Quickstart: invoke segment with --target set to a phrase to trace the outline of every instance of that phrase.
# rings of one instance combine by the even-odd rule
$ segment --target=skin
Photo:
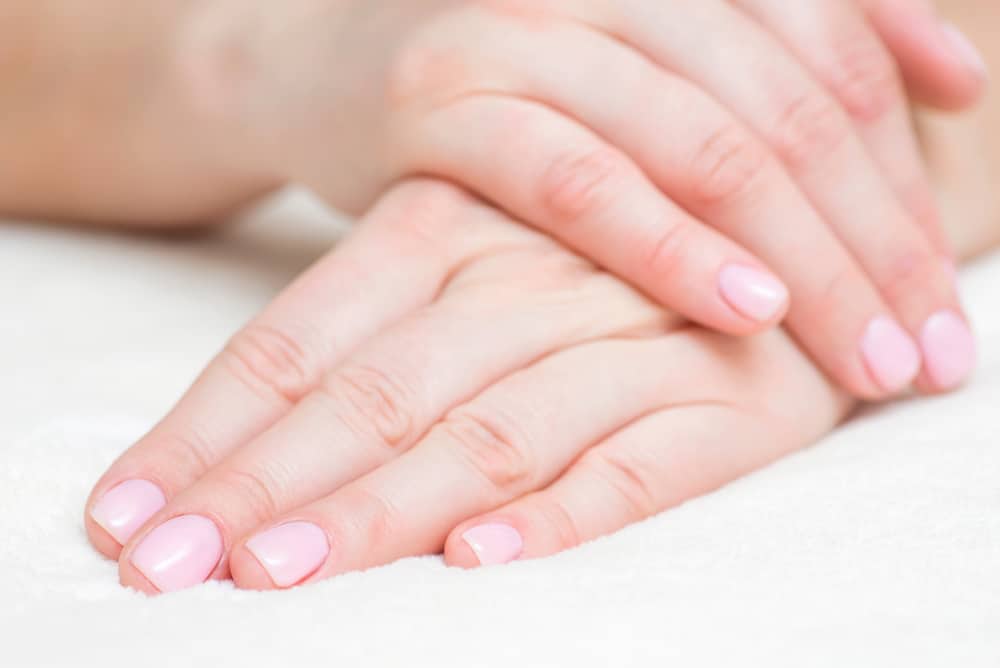
[[[136,566],[134,555],[150,532],[169,519],[192,515],[208,518],[219,528],[226,551],[211,577],[232,577],[240,587],[276,587],[244,545],[258,530],[302,520],[320,526],[334,550],[308,581],[416,555],[445,551],[452,564],[467,561],[451,533],[454,528],[494,509],[522,530],[528,558],[552,552],[556,541],[586,541],[713,488],[818,438],[842,418],[850,404],[780,331],[749,339],[726,338],[691,326],[559,246],[446,185],[418,180],[391,190],[352,238],[308,273],[235,339],[156,430],[122,457],[98,485],[94,498],[126,479],[154,480],[170,500],[118,553],[122,583],[152,594],[159,590]],[[378,271],[385,296],[368,293],[364,302],[346,297],[371,281],[353,268],[400,265],[399,273]],[[87,531],[107,553],[116,554],[117,543],[89,518]]]
[[[448,563],[468,568],[481,564],[464,536],[471,527],[499,523],[516,528],[524,543],[518,558],[544,557],[608,533],[709,491],[814,441],[841,421],[855,404],[815,368],[787,335],[779,331],[744,340],[722,338],[661,309],[632,288],[449,185],[419,180],[392,190],[350,240],[300,279],[236,338],[160,425],[115,463],[94,490],[91,505],[124,479],[153,480],[165,490],[169,502],[122,546],[88,516],[87,531],[98,549],[119,560],[121,582],[151,594],[160,591],[131,561],[144,539],[166,520],[192,515],[208,518],[220,530],[224,553],[209,577],[232,578],[240,588],[271,589],[310,582],[410,556],[443,552]],[[920,129],[935,158],[931,172],[942,176],[937,186],[946,203],[979,202],[975,217],[948,204],[944,210],[963,216],[946,220],[963,258],[993,247],[1000,236],[1000,207],[988,180],[966,178],[1000,156],[967,150],[994,141],[995,124],[984,123],[987,114],[1000,114],[1000,104],[992,97],[983,116],[958,122],[920,115]],[[293,583],[276,583],[246,545],[254,536],[290,522],[308,522],[320,528],[332,550],[315,569]],[[380,289],[361,302],[348,298],[364,285],[375,285],[365,267],[377,272]]]
[[[115,1],[98,13],[61,18],[61,3],[51,0],[7,9],[27,25],[24,49],[46,74],[81,53],[112,14],[134,36],[123,44],[95,49],[95,71],[111,71],[96,87],[70,70],[70,81],[42,87],[29,78],[23,113],[9,131],[14,154],[32,156],[2,176],[13,212],[30,212],[43,201],[58,215],[134,217],[153,210],[158,221],[222,212],[288,180],[304,181],[345,211],[362,212],[391,184],[414,175],[433,175],[460,184],[627,280],[662,305],[720,332],[744,335],[774,326],[788,312],[787,327],[825,371],[858,397],[883,399],[907,387],[919,371],[918,337],[933,314],[962,311],[950,274],[951,259],[910,125],[901,72],[924,99],[946,109],[965,106],[980,96],[984,81],[948,44],[933,13],[922,2],[820,0],[792,11],[783,0],[690,3],[461,1],[433,0],[417,3],[298,0],[280,5],[231,1],[164,3],[132,10]],[[892,377],[877,372],[862,343],[875,322],[891,321],[915,359]],[[724,277],[749,268],[768,284],[769,300],[763,311],[734,302]],[[129,149],[75,144],[79,135],[122,137]],[[916,381],[925,392],[950,389],[955,383],[924,372]],[[728,46],[714,55],[689,40],[705,33]],[[567,61],[585,76],[565,77]],[[67,102],[52,105],[52,89]],[[68,122],[59,109],[75,110]]]
[[[232,574],[242,587],[274,587],[245,547],[246,538],[274,523],[307,518],[321,526],[337,550],[309,577],[311,580],[409,555],[444,550],[449,563],[472,566],[463,528],[497,517],[517,527],[525,540],[524,557],[543,556],[619,528],[724,483],[785,453],[810,443],[840,420],[851,404],[780,331],[745,341],[728,340],[685,324],[638,292],[448,185],[413,181],[391,191],[350,243],[300,280],[246,331],[242,333],[157,429],[122,458],[96,487],[91,506],[112,484],[136,475],[155,480],[167,492],[170,504],[133,536],[124,549],[88,518],[88,534],[103,552],[120,557],[123,581],[148,591],[156,589],[133,568],[130,558],[139,542],[161,521],[188,511],[211,517],[224,534],[226,556],[213,572],[214,578]],[[445,335],[482,321],[482,312],[497,318],[482,330],[469,329],[462,342],[501,337],[509,347],[488,345],[477,363],[473,351],[448,345]],[[453,394],[436,397],[424,384],[450,366],[462,372],[454,383],[478,379],[479,385],[455,387],[441,381]],[[324,454],[323,446],[285,451],[284,443],[329,445],[330,429],[340,429],[338,457],[329,468],[309,458]],[[983,247],[983,238],[996,234],[991,208],[980,236],[963,220],[963,253]],[[413,350],[447,353],[446,363],[425,368],[375,364],[419,357]],[[568,334],[544,319],[557,302],[581,325]],[[406,377],[417,390],[400,394],[424,399],[424,405],[396,401],[393,388],[408,386],[384,381],[410,370]],[[511,326],[518,313],[540,311],[536,332],[529,325]],[[429,310],[445,314],[419,338]],[[924,123],[926,145],[935,146],[935,121]],[[353,286],[366,286],[366,303],[356,303]],[[952,167],[934,164],[934,174],[954,177]],[[472,362],[455,363],[456,352],[473,353]],[[398,267],[396,280],[387,280],[383,267]],[[552,415],[539,415],[538,406],[560,407]],[[731,434],[747,435],[734,452]],[[936,183],[948,196],[947,177]],[[228,400],[241,410],[220,410]],[[395,444],[379,449],[379,437]]]

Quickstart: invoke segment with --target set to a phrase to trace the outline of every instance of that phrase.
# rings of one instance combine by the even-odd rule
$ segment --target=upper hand
[[[893,0],[857,4],[840,0],[789,3],[785,0],[662,2],[636,0],[349,3],[344,0],[298,0],[277,6],[219,2],[192,24],[182,51],[194,99],[238,127],[263,162],[309,184],[345,209],[362,209],[389,184],[411,174],[432,174],[462,184],[560,240],[686,317],[727,334],[749,334],[775,324],[788,312],[788,327],[828,374],[857,396],[882,399],[907,387],[924,367],[918,385],[928,391],[951,389],[962,382],[973,366],[974,345],[953,284],[951,262],[910,124],[909,106],[889,44],[919,93],[946,79],[937,101],[944,107],[974,99],[983,82],[930,14]],[[907,30],[897,29],[904,9]]]

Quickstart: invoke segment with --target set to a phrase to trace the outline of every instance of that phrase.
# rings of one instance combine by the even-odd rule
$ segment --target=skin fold
[[[728,338],[691,326],[559,246],[444,184],[418,180],[392,190],[351,239],[303,277],[230,343],[169,417],[122,458],[97,486],[95,501],[127,479],[153,482],[171,500],[128,540],[118,556],[123,583],[151,593],[194,585],[206,577],[233,577],[239,586],[271,589],[444,549],[451,564],[471,565],[464,535],[482,512],[504,518],[524,542],[516,557],[544,556],[616,529],[725,483],[812,441],[838,423],[850,405],[784,334],[776,331],[750,339]],[[380,275],[388,299],[340,300],[365,278],[352,275],[363,258],[382,268],[415,257],[399,275]],[[92,536],[112,554],[117,544],[96,521],[110,515],[98,501],[87,522]],[[323,538],[310,561],[295,551],[309,548],[309,534]],[[260,529],[271,527],[294,534],[279,541]],[[487,538],[484,559],[495,559]],[[440,250],[428,258],[422,245]]]
[[[955,389],[971,370],[976,350],[951,278],[951,257],[909,119],[905,85],[941,109],[965,108],[981,96],[986,72],[970,45],[917,0],[818,0],[790,5],[782,0],[707,0],[697,3],[594,0],[391,1],[301,0],[281,4],[222,0],[127,6],[115,0],[98,13],[65,11],[65,2],[15,3],[7,12],[33,29],[13,54],[36,63],[51,81],[29,70],[23,112],[11,126],[15,154],[35,156],[0,177],[17,212],[41,201],[78,215],[132,217],[155,211],[154,222],[222,212],[289,180],[304,182],[340,209],[360,214],[399,179],[430,175],[461,185],[638,287],[653,300],[713,330],[747,336],[782,321],[829,375],[855,396],[882,400],[915,384],[927,393]],[[58,63],[80,57],[94,61],[63,75]],[[124,30],[130,38],[108,46],[102,36]]]
[[[443,552],[451,565],[472,566],[545,556],[613,531],[724,484],[815,441],[841,421],[855,402],[848,395],[887,396],[855,346],[872,317],[899,318],[916,339],[942,308],[961,313],[945,259],[946,236],[962,258],[985,249],[998,237],[994,191],[995,101],[991,96],[979,115],[958,120],[919,111],[913,136],[903,90],[942,109],[962,108],[981,95],[982,79],[942,41],[930,12],[907,33],[891,33],[883,5],[862,6],[883,43],[861,53],[895,56],[905,81],[890,67],[890,95],[874,111],[798,46],[827,36],[776,24],[768,2],[746,3],[740,8],[770,30],[751,33],[787,56],[768,62],[809,90],[845,134],[818,160],[794,160],[756,121],[729,69],[679,72],[670,52],[650,53],[636,14],[565,16],[559,3],[432,3],[379,12],[377,3],[299,2],[262,21],[273,5],[180,2],[139,14],[115,5],[135,42],[88,50],[107,20],[87,13],[60,22],[59,2],[14,3],[4,10],[29,27],[0,60],[18,102],[0,135],[20,165],[1,174],[0,198],[13,213],[171,222],[225,212],[291,179],[307,182],[343,209],[371,208],[352,237],[296,282],[231,342],[168,416],[103,475],[87,504],[87,534],[98,549],[119,561],[122,582],[153,594],[230,576],[241,588],[284,588],[413,555]],[[791,268],[789,327],[738,340],[695,326],[692,320],[746,335],[773,321],[727,325],[675,301],[726,307],[708,278],[733,258],[754,268],[785,258],[806,258],[809,270]],[[625,87],[595,107],[538,47],[539,30],[601,70],[621,59],[659,85]],[[748,164],[767,176],[751,198],[697,200],[712,178],[682,182],[705,152],[686,138],[723,139],[721,156],[758,156]],[[666,244],[667,274],[623,251],[686,238],[706,243]],[[94,58],[101,84],[59,66],[73,56]],[[762,229],[750,215],[790,208],[796,214]],[[476,65],[475,76],[452,76],[448,52]],[[642,114],[647,87],[668,117]],[[865,258],[904,257],[888,275]],[[384,38],[370,58],[356,56],[372,35]],[[603,35],[617,28],[641,58]],[[684,223],[681,237],[648,222]],[[932,198],[942,201],[946,226],[938,228]],[[766,247],[800,228],[808,232],[779,247]],[[886,276],[918,278],[887,290]],[[924,371],[922,390],[945,389]],[[491,35],[479,49],[465,34]],[[322,85],[300,74],[322,70]]]
[[[469,568],[551,555],[703,494],[819,438],[842,420],[854,404],[781,332],[730,340],[691,325],[590,264],[448,185],[418,180],[389,193],[350,240],[306,274],[233,341],[165,420],[113,465],[96,487],[88,505],[87,530],[97,548],[119,561],[122,582],[151,594],[189,586],[208,578],[232,578],[240,588],[269,589],[293,586],[415,555],[443,552],[448,563]],[[951,233],[963,258],[995,246],[1000,230],[996,197],[988,179],[970,178],[996,162],[983,148],[993,98],[981,117],[955,121],[921,114],[917,121],[928,146]],[[96,520],[107,493],[138,479],[162,490],[127,534],[114,534]],[[375,266],[384,292],[370,293],[364,302],[345,298],[371,279],[363,268]],[[180,552],[182,567],[158,568]]]

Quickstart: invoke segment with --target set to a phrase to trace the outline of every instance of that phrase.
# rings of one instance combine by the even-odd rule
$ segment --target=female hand
[[[982,71],[931,14],[908,2],[851,3],[840,0],[789,3],[784,0],[706,0],[701,2],[492,0],[488,2],[349,3],[344,0],[298,0],[287,4],[214,1],[197,14],[182,38],[180,71],[198,108],[236,128],[234,149],[247,164],[271,165],[277,175],[305,181],[341,208],[359,211],[392,182],[409,175],[430,174],[459,183],[561,241],[686,317],[728,334],[749,334],[773,325],[785,315],[789,293],[768,267],[784,280],[792,294],[788,326],[825,371],[856,396],[881,399],[908,387],[924,363],[918,386],[927,391],[947,390],[961,383],[974,365],[974,343],[955,293],[951,263],[910,125],[908,104],[895,65],[878,32],[899,52],[918,92],[950,62],[959,83],[939,104],[973,99],[982,86]]]
[[[88,501],[87,532],[100,551],[119,560],[122,583],[152,594],[231,575],[240,587],[285,587],[444,549],[447,562],[465,566],[547,555],[612,531],[721,485],[813,441],[841,420],[849,404],[779,330],[751,339],[731,339],[689,326],[622,283],[539,235],[444,183],[410,182],[391,191],[343,245],[317,264],[232,340],[170,414],[105,473]]]

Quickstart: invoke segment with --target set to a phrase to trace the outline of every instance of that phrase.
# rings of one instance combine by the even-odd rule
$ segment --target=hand
[[[580,252],[686,317],[728,334],[749,334],[773,325],[784,316],[789,294],[768,267],[786,282],[791,293],[790,329],[828,374],[857,396],[882,399],[908,387],[924,363],[918,386],[927,392],[950,389],[962,383],[974,363],[974,345],[953,284],[951,261],[910,126],[909,108],[894,63],[874,28],[881,26],[901,52],[948,61],[965,76],[956,96],[973,97],[983,81],[932,16],[911,10],[906,32],[894,29],[883,3],[873,3],[871,20],[855,4],[838,0],[792,4],[784,0],[661,2],[639,0],[356,3],[333,0],[299,0],[289,5],[212,2],[186,33],[181,69],[199,107],[238,128],[249,160],[310,184],[341,208],[360,210],[391,183],[408,175],[432,174],[461,184]],[[918,88],[941,67],[908,68]]]
[[[121,582],[147,592],[170,591],[230,575],[240,587],[281,588],[444,548],[447,562],[464,566],[551,554],[625,526],[736,478],[820,437],[842,418],[849,404],[779,330],[751,339],[725,338],[684,324],[628,287],[537,234],[445,185],[413,181],[388,194],[349,240],[302,277],[234,339],[160,425],[118,460],[97,484],[88,505],[87,532],[101,552],[119,559]]]

